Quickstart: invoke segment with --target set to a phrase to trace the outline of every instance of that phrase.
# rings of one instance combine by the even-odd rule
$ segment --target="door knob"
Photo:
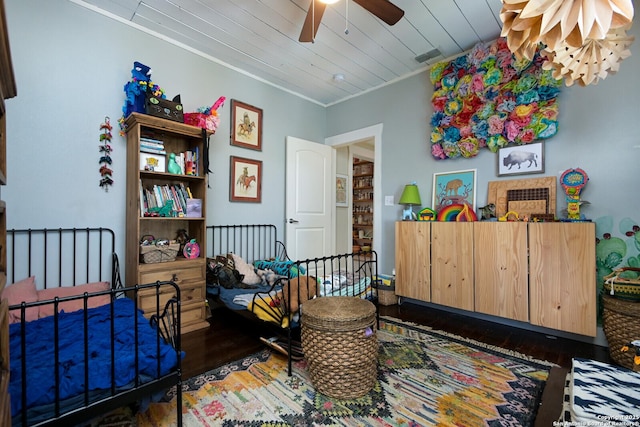
[[[294,219],[290,218],[288,221],[290,224],[298,223],[300,222]]]

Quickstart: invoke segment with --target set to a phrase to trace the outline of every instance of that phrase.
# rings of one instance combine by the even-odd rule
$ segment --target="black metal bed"
[[[25,277],[34,277],[39,289],[58,289],[78,287],[80,294],[18,303],[9,306],[9,311],[19,315],[19,320],[12,325],[11,342],[20,344],[15,348],[11,347],[11,371],[18,374],[11,380],[20,395],[12,398],[12,405],[21,408],[11,415],[13,426],[60,426],[77,425],[96,416],[129,405],[136,405],[155,394],[162,394],[175,385],[177,402],[176,425],[182,426],[181,410],[182,404],[181,388],[180,289],[174,282],[161,282],[125,287],[121,281],[118,258],[115,249],[115,236],[112,230],[105,228],[59,228],[44,229],[7,230],[7,282],[12,283]],[[75,352],[73,362],[81,372],[81,378],[72,378],[73,383],[82,384],[80,392],[70,397],[65,395],[69,382],[65,377],[69,362],[63,341],[70,321],[78,321],[71,328],[79,330],[82,351]],[[50,365],[54,376],[53,399],[30,407],[27,400],[41,384],[28,378],[28,372],[34,365]],[[28,349],[35,341],[29,333],[40,330],[39,321],[53,337],[52,343],[45,343],[50,348],[54,360],[41,360]],[[137,293],[142,292],[155,292],[157,304],[155,312],[149,319],[143,317],[137,305]],[[106,363],[107,386],[101,389],[91,388],[97,376],[106,376],[92,371],[98,360]],[[45,307],[52,308],[53,315],[27,322],[28,310],[41,310]],[[84,284],[109,280],[109,289],[93,292],[82,292]],[[120,385],[120,371],[124,358],[132,359],[128,366],[132,380]],[[163,307],[160,303],[160,293],[171,292],[176,295]],[[108,332],[95,334],[94,319],[105,324]],[[154,351],[153,363],[146,363],[141,356],[142,351]],[[95,335],[102,335],[108,344],[95,349]],[[68,304],[81,304],[82,310],[68,313],[64,311]],[[100,298],[107,298],[108,302],[95,308],[93,302]],[[125,336],[120,332],[123,328],[132,331]],[[97,311],[104,313],[104,318],[97,318]],[[122,315],[128,309],[131,314],[130,318]]]
[[[253,265],[261,267],[267,265],[262,260],[276,260],[277,265],[286,264],[286,272],[275,282],[259,288],[251,293],[249,305],[245,308],[237,307],[220,297],[224,291],[221,286],[210,283],[208,278],[207,289],[208,297],[220,299],[228,307],[238,312],[250,312],[252,317],[261,319],[271,325],[276,325],[280,333],[284,333],[286,341],[286,352],[288,356],[288,371],[291,376],[293,342],[299,335],[301,305],[308,299],[335,295],[354,296],[371,300],[376,306],[376,312],[378,317],[376,288],[379,281],[377,266],[377,255],[374,251],[342,254],[303,260],[289,260],[285,246],[277,237],[277,227],[269,224],[246,224],[244,225],[227,225],[207,226],[207,250],[208,264],[215,262],[215,257],[229,253],[234,253]]]

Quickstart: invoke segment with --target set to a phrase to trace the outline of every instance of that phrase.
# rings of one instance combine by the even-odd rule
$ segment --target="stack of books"
[[[164,142],[160,140],[146,137],[140,137],[140,151],[143,152],[152,154],[167,155],[164,147]]]

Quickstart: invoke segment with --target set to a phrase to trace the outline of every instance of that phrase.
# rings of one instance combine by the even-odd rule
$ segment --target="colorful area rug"
[[[270,350],[263,351],[191,379],[183,384],[183,422],[185,426],[235,426],[239,427],[332,425],[387,426],[529,426],[533,424],[544,386],[552,364],[441,332],[389,318],[382,318],[378,337],[380,342],[378,380],[372,391],[363,397],[352,400],[336,400],[316,392],[310,381],[304,360],[294,362],[292,377],[287,376],[287,362],[285,357]],[[165,397],[169,402],[152,404],[146,411],[136,415],[138,426],[175,426],[175,388]]]

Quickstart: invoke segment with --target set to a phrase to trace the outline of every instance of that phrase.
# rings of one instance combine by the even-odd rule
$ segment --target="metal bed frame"
[[[220,254],[234,253],[240,256],[249,263],[258,260],[277,259],[281,261],[291,261],[293,267],[285,278],[279,280],[266,292],[257,292],[253,297],[253,306],[259,305],[267,308],[266,313],[276,325],[281,325],[284,318],[292,319],[295,314],[289,310],[290,302],[276,307],[270,304],[269,292],[273,292],[294,279],[293,271],[300,272],[299,276],[304,277],[307,288],[306,293],[299,290],[292,295],[292,286],[287,287],[286,302],[297,298],[297,307],[307,300],[299,296],[316,294],[322,283],[314,290],[309,288],[309,283],[316,284],[320,274],[332,274],[336,271],[348,271],[360,277],[367,277],[371,279],[369,290],[364,297],[372,301],[376,307],[376,319],[378,324],[379,319],[378,300],[376,292],[378,278],[377,255],[374,251],[343,254],[311,259],[292,261],[287,256],[285,245],[277,239],[277,230],[274,225],[262,224],[246,224],[244,225],[227,225],[207,226],[207,257],[212,258]],[[288,375],[292,374],[292,355],[293,329],[299,330],[299,322],[289,321],[284,329],[286,336],[288,360]]]
[[[25,316],[27,308],[54,305],[54,337],[58,337],[59,320],[58,305],[70,301],[82,300],[85,311],[83,328],[85,336],[83,354],[78,356],[84,363],[84,385],[88,384],[88,365],[87,307],[90,298],[102,295],[109,295],[112,301],[127,296],[134,301],[135,312],[138,311],[137,292],[153,290],[157,301],[156,311],[149,319],[150,325],[158,330],[156,345],[159,353],[162,339],[175,349],[177,364],[176,368],[167,374],[161,375],[159,357],[155,377],[144,383],[140,380],[138,342],[138,322],[135,316],[134,349],[135,380],[133,387],[123,390],[116,387],[115,366],[113,305],[111,305],[111,346],[102,350],[109,353],[111,364],[111,388],[99,397],[93,397],[86,386],[82,396],[82,403],[72,409],[61,409],[59,372],[56,368],[54,410],[48,419],[30,423],[26,399],[26,358],[22,357],[22,409],[20,414],[12,414],[14,425],[29,426],[60,426],[77,425],[96,416],[137,402],[154,394],[175,386],[177,403],[176,424],[182,427],[181,362],[180,317],[180,288],[173,282],[161,282],[125,287],[121,281],[118,258],[115,252],[115,236],[112,230],[105,228],[60,228],[56,229],[41,229],[7,230],[7,282],[12,283],[24,277],[35,276],[39,285],[49,289],[64,285],[71,286],[110,279],[111,289],[77,296],[55,298],[51,300],[31,302],[10,306],[8,310],[18,310],[21,314],[21,352],[25,355]],[[163,308],[160,304],[160,295],[168,292],[175,294]],[[60,350],[58,342],[54,338],[54,354],[57,361]]]

